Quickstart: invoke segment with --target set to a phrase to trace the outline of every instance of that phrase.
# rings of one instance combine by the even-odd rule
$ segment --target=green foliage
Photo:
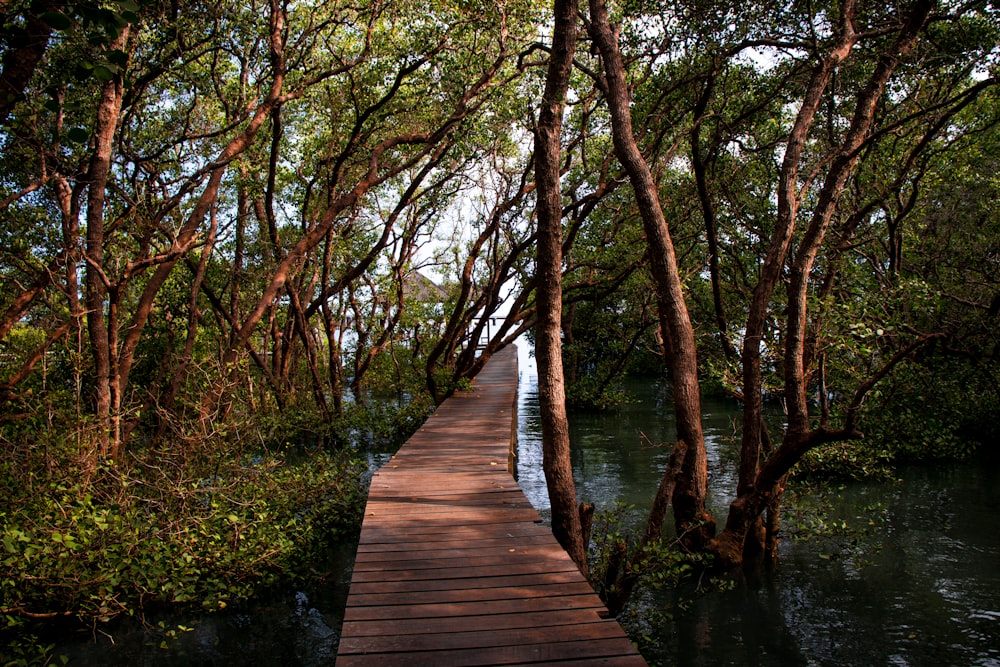
[[[345,409],[344,414],[332,423],[334,443],[358,447],[365,447],[378,451],[394,451],[419,428],[433,409],[433,403],[425,393],[408,400],[372,400],[363,404],[353,404]]]
[[[972,366],[962,360],[930,356],[915,364],[900,367],[873,392],[864,406],[861,424],[866,437],[858,441],[832,443],[809,452],[794,471],[799,478],[853,480],[877,479],[892,480],[897,467],[906,464],[969,460],[981,446],[991,444],[996,436],[995,416],[1000,408],[1000,395],[996,390],[997,369],[985,362]]]
[[[465,378],[456,378],[454,370],[448,367],[438,367],[433,370],[433,376],[440,395],[448,395],[453,392],[468,389],[471,385],[471,381]]]
[[[617,384],[622,379],[617,377],[612,378],[610,383],[592,375],[588,374],[577,378],[575,382],[567,387],[567,404],[574,409],[589,411],[605,411],[622,405],[628,402],[629,398],[628,393]]]
[[[813,543],[821,549],[819,557],[824,560],[837,559],[850,560],[860,565],[871,551],[871,538],[880,534],[885,529],[889,516],[889,509],[881,502],[846,502],[844,498],[846,486],[842,485],[835,486],[804,484],[792,484],[786,490],[782,512],[782,533],[794,540]]]
[[[160,450],[117,465],[106,463],[92,469],[79,465],[80,452],[68,449],[58,458],[31,453],[16,461],[11,456],[0,465],[0,517],[0,604],[6,628],[1,633],[5,642],[28,628],[28,619],[70,617],[90,623],[105,622],[121,614],[140,614],[150,606],[166,604],[198,605],[208,610],[220,609],[265,588],[319,571],[326,546],[354,532],[360,523],[364,497],[360,465],[344,455],[314,452],[304,461],[292,466],[271,455],[251,458],[223,457],[191,464]]]
[[[46,336],[44,331],[36,327],[20,324],[15,326],[0,344],[1,353],[0,358],[0,372],[5,376],[13,374],[45,340]]]
[[[894,478],[894,464],[891,452],[885,447],[878,446],[868,442],[852,441],[832,443],[808,452],[793,470],[793,476],[798,479],[819,480],[890,480]]]
[[[685,608],[696,598],[708,592],[728,589],[733,585],[732,580],[722,577],[704,576],[711,563],[708,554],[693,554],[682,549],[676,540],[664,536],[643,545],[640,538],[641,514],[635,507],[620,504],[608,509],[602,509],[595,514],[589,563],[591,584],[622,624],[629,636],[641,645],[652,646],[662,624],[677,611]]]
[[[567,297],[571,302],[563,319],[566,336],[563,348],[563,357],[567,378],[567,402],[576,408],[604,410],[621,404],[627,398],[620,386],[625,374],[656,375],[663,372],[663,363],[655,336],[657,320],[654,290],[644,262],[644,243],[638,222],[634,217],[602,213],[594,215],[574,243],[571,268],[565,277]]]
[[[925,462],[941,460],[966,460],[974,454],[977,444],[974,435],[987,433],[1000,407],[1000,397],[996,390],[997,369],[986,362],[973,367],[961,360],[933,358],[900,370],[892,379],[881,386],[879,391],[866,406],[864,424],[871,440],[880,443],[891,452],[895,460],[903,462]]]
[[[707,556],[685,552],[675,540],[662,537],[643,546],[636,526],[641,522],[640,514],[634,506],[618,504],[611,508],[598,510],[594,515],[589,561],[591,583],[598,594],[605,601],[619,593],[618,588],[623,580],[635,580],[639,586],[657,589],[676,586],[694,573],[708,565]]]

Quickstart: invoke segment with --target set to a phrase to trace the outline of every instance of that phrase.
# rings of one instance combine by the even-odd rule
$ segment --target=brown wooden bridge
[[[605,607],[533,509],[509,472],[516,430],[517,355],[513,346],[494,356],[476,378],[472,390],[453,395],[372,479],[339,647],[337,666],[446,666],[550,664],[642,666],[646,664],[615,620],[608,618]]]

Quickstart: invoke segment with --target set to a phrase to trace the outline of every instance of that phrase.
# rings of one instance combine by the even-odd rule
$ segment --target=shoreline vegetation
[[[52,658],[52,636],[67,628],[86,628],[103,633],[121,618],[133,618],[146,625],[146,615],[170,611],[215,612],[275,590],[324,577],[330,546],[357,538],[367,492],[368,454],[396,448],[424,419],[430,403],[419,399],[403,405],[382,404],[357,409],[339,423],[339,435],[299,434],[298,440],[316,440],[312,445],[250,446],[221,437],[193,445],[138,448],[119,461],[95,459],[85,445],[54,443],[15,446],[8,442],[0,467],[0,492],[5,500],[0,510],[0,657],[0,665],[47,664]]]
[[[995,1],[770,3],[479,0],[249,3],[242,0],[14,0],[0,3],[0,606],[3,665],[49,660],[34,648],[35,627],[60,619],[100,624],[167,604],[214,608],[313,571],[321,545],[357,529],[367,456],[381,456],[504,347],[526,339],[538,349],[540,425],[554,532],[584,572],[589,563],[565,426],[566,405],[613,409],[628,374],[668,378],[674,460],[659,470],[642,543],[679,534],[685,550],[734,571],[776,554],[786,484],[798,470],[817,480],[892,476],[896,463],[969,459],[980,441],[986,461],[1000,451],[1000,12]],[[714,391],[739,401],[733,501],[710,512],[703,398]],[[621,591],[642,563],[674,562],[669,548],[643,553],[614,538],[610,585]]]
[[[312,446],[250,447],[221,438],[198,449],[169,447],[140,449],[120,461],[103,461],[93,466],[85,450],[71,444],[10,448],[0,467],[0,486],[6,498],[0,537],[0,612],[3,618],[4,665],[47,664],[53,654],[52,629],[88,627],[95,631],[113,628],[115,619],[129,616],[146,625],[146,615],[172,611],[212,612],[321,576],[329,546],[356,538],[363,511],[369,465],[362,458],[373,453],[393,451],[427,417],[429,401],[417,400],[360,409],[340,424],[341,435],[316,438]],[[796,470],[794,499],[788,506],[798,526],[821,520],[824,506],[807,500],[822,481],[891,480],[900,465],[931,462],[883,441],[864,448],[826,449],[824,457],[810,457]],[[622,567],[623,550],[639,542],[623,523],[622,508],[603,508],[591,550],[592,582],[606,600],[618,583],[608,573]],[[677,586],[712,564],[700,555],[684,554],[678,545],[663,539],[645,547],[650,553],[627,574],[633,586]],[[967,461],[977,449],[970,439],[943,454],[936,448],[934,461]],[[810,539],[814,531],[790,530],[791,539]]]

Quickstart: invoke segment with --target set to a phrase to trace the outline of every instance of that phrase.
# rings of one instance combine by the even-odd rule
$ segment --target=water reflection
[[[877,529],[862,539],[783,543],[781,565],[724,591],[698,596],[689,591],[639,598],[637,613],[623,615],[636,636],[648,636],[642,651],[651,665],[839,666],[843,665],[1000,666],[1000,475],[996,469],[949,467],[909,470],[901,484],[857,485],[832,491],[836,497],[834,521],[868,524],[872,507],[881,507]],[[332,574],[324,585],[302,592],[293,591],[240,609],[193,618],[163,619],[169,628],[181,624],[193,628],[161,648],[162,633],[118,626],[113,641],[100,635],[61,642],[55,654],[69,656],[73,665],[331,665],[334,660],[356,545],[347,543],[331,554]],[[580,497],[605,508],[619,502],[648,507],[670,451],[658,445],[674,441],[672,414],[664,384],[652,382],[629,387],[640,401],[613,413],[571,415],[575,473]],[[521,349],[519,409],[519,483],[544,517],[548,504],[542,469],[534,361]],[[704,420],[712,491],[709,507],[721,521],[736,484],[735,405],[707,401]],[[388,455],[372,453],[372,466]]]
[[[895,484],[861,484],[829,490],[837,523],[868,528],[848,531],[836,538],[783,544],[781,564],[725,591],[700,596],[688,591],[643,596],[622,620],[636,635],[651,637],[642,652],[653,665],[752,665],[756,666],[823,665],[1000,666],[1000,473],[971,465],[906,470],[903,481]],[[673,442],[675,435],[669,400],[664,383],[644,382],[627,387],[639,401],[607,414],[570,414],[574,472],[579,497],[606,509],[617,502],[635,505],[641,510],[649,506],[670,450],[660,444]],[[721,522],[735,489],[738,446],[733,438],[737,407],[725,401],[706,401],[704,421],[711,491],[710,508]],[[522,351],[519,417],[519,481],[531,501],[545,514],[548,505],[542,472],[536,384],[532,360]]]
[[[145,625],[126,618],[94,633],[79,632],[73,637],[60,637],[54,653],[67,658],[70,665],[82,667],[106,667],[110,665],[154,667],[195,666],[255,667],[261,665],[316,667],[334,665],[351,576],[356,544],[342,544],[330,551],[331,573],[327,579],[304,590],[279,592],[266,599],[256,599],[225,610],[208,614],[178,613],[161,613],[147,616]]]
[[[676,439],[676,429],[667,385],[664,381],[634,380],[626,383],[625,389],[635,400],[610,412],[571,412],[570,421],[574,475],[579,499],[606,507],[617,503],[644,507],[651,501],[650,489],[655,490]],[[522,347],[519,360],[520,382],[519,386],[518,481],[531,502],[542,511],[548,512],[548,500],[543,473],[536,370],[533,357]],[[706,399],[703,408],[703,422],[712,494],[707,503],[714,513],[724,512],[735,493],[739,446],[734,437],[738,407],[731,401]]]

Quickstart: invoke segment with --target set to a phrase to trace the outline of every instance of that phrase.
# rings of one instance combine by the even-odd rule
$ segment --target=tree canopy
[[[925,412],[941,417],[923,449],[948,448],[948,433],[979,428],[996,404],[1000,286],[998,185],[1000,11],[989,1],[731,3],[724,0],[596,0],[553,21],[552,7],[530,0],[230,1],[220,2],[10,0],[1,6],[0,145],[4,158],[0,189],[0,432],[9,457],[47,440],[73,441],[96,466],[148,447],[193,448],[279,421],[271,433],[318,433],[379,389],[442,400],[499,349],[544,320],[566,388],[570,404],[597,407],[613,403],[617,377],[640,370],[670,374],[683,454],[664,489],[690,548],[710,549],[732,564],[768,546],[788,471],[815,450],[873,435],[912,443],[913,432],[883,408],[955,402],[969,407]],[[709,389],[737,397],[744,405],[739,493],[719,536],[705,508],[705,456],[698,400]],[[767,401],[781,401],[788,417],[782,429],[769,426],[762,410]],[[552,64],[568,50],[564,87],[550,89]]]

